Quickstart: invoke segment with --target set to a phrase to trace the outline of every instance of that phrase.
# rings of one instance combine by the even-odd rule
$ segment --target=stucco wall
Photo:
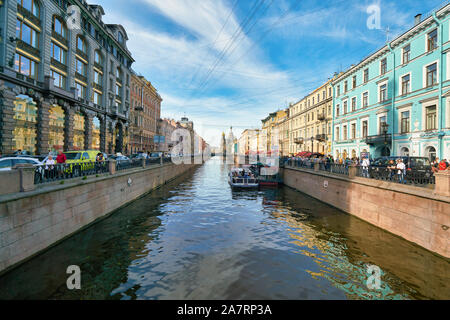
[[[110,213],[195,167],[195,165],[177,165],[169,164],[162,167],[143,169],[130,170],[126,172],[120,172],[115,175],[63,185],[55,185],[31,192],[18,194],[8,197],[0,197],[0,273],[20,262],[34,255]]]
[[[351,179],[344,177],[306,170],[287,168],[283,170],[284,183],[289,186],[377,226],[440,255],[450,258],[450,229],[445,230],[450,224],[450,198],[434,195],[432,190],[418,187],[398,185],[390,183],[361,178]]]

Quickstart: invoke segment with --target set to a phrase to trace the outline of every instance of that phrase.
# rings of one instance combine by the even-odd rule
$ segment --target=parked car
[[[115,155],[117,156],[110,156],[109,159],[117,161],[116,162],[116,164],[118,167],[128,165],[132,163],[132,160],[126,156],[121,155],[119,156]]]
[[[37,166],[42,164],[39,160],[35,158],[25,157],[5,157],[0,159],[0,171],[7,171],[12,170],[13,167],[18,164],[31,164]]]
[[[81,175],[81,172],[94,169],[95,165],[96,157],[99,151],[95,150],[80,150],[78,151],[70,151],[64,152],[67,158],[66,163],[70,165],[65,170],[66,173],[72,173],[76,176]]]

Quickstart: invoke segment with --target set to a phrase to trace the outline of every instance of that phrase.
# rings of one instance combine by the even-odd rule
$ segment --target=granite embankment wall
[[[121,207],[155,189],[194,168],[199,165],[182,165],[166,164],[166,165],[147,168],[141,168],[117,172],[113,175],[105,175],[97,178],[93,177],[86,180],[71,181],[67,180],[64,185],[57,184],[40,187],[33,191],[0,196],[0,275],[16,265],[37,254],[58,242],[111,213]]]
[[[432,189],[410,186],[356,177],[351,179],[347,177],[313,170],[292,168],[286,167],[282,173],[286,185],[324,202],[370,223],[385,230],[417,244],[444,257],[450,258],[450,197],[439,195]]]

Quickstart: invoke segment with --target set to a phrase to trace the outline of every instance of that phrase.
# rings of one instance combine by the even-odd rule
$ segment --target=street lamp
[[[387,136],[389,124],[385,123],[387,122],[382,122],[381,124],[381,128],[385,138],[385,145],[387,145]]]
[[[310,152],[314,153],[314,143],[313,145],[314,141],[314,137],[312,136],[311,135],[311,139],[312,151]]]

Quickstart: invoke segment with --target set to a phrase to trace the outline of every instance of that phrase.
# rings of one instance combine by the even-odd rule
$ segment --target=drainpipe
[[[332,126],[331,130],[332,148],[332,156],[334,160],[334,158],[336,154],[335,152],[335,148],[336,148],[334,143],[335,139],[335,129],[334,125],[335,117],[335,99],[336,101],[335,92],[335,86],[332,81],[332,84],[331,82],[333,94],[332,99]]]
[[[391,155],[396,154],[394,150],[394,144],[395,124],[395,105],[396,85],[396,60],[395,53],[392,48],[390,43],[388,43],[387,46],[393,57],[393,83],[392,98],[391,107],[392,113],[391,126],[392,130],[391,137]]]
[[[443,118],[442,97],[443,71],[442,73],[443,67],[443,25],[441,21],[436,17],[436,12],[432,12],[432,16],[439,28],[438,36],[440,41],[440,45],[439,68],[439,82],[438,105],[439,114],[438,125],[438,132],[440,133],[443,127],[442,122]],[[442,159],[443,157],[443,136],[439,135],[438,137],[439,147],[439,158]]]

